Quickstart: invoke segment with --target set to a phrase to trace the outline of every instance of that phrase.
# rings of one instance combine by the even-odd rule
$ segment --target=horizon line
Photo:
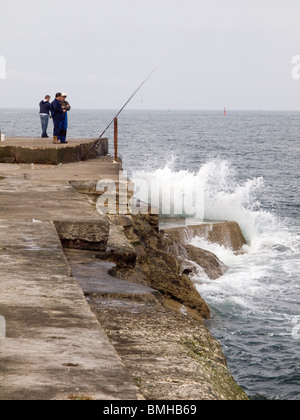
[[[145,109],[137,108],[128,108],[123,111],[145,111],[143,112],[151,111],[162,111],[167,112],[174,111],[189,112],[193,111],[202,112],[224,112],[224,108],[203,109],[195,108],[185,108],[187,109],[179,108],[149,108]],[[300,109],[239,109],[229,108],[225,107],[227,112],[300,112]],[[73,108],[71,109],[78,111],[114,111],[119,108]],[[0,107],[0,110],[34,110],[38,112],[38,107]]]

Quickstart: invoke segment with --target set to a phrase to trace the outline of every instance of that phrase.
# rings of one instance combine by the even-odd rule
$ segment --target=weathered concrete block
[[[57,151],[57,163],[66,163],[77,162],[81,160],[81,145],[77,145],[75,146],[71,147],[58,148]]]
[[[1,147],[0,148],[0,163],[15,163],[15,157],[16,147],[12,146],[3,146]]]
[[[35,148],[15,147],[14,163],[18,163],[49,164],[58,164],[58,158],[57,160],[58,153],[58,149],[48,148]]]
[[[123,232],[123,228],[112,223],[110,223],[108,246],[110,250],[110,260],[116,263],[118,268],[129,267],[134,267],[136,262],[137,256],[135,249]]]
[[[220,245],[231,249],[235,252],[241,252],[246,242],[240,227],[237,222],[219,222],[217,223],[205,223],[201,225],[182,227],[167,229],[164,230],[165,234],[172,238],[175,241],[183,244],[187,244],[196,236],[202,237],[208,241],[213,243],[217,243]]]
[[[92,159],[96,158],[100,156],[105,156],[108,154],[109,148],[108,138],[103,138],[99,140],[97,147],[96,147],[91,150],[90,150],[93,143],[89,144],[82,144],[81,147],[81,158],[80,160],[84,158],[88,159]]]
[[[89,152],[95,141],[95,139],[71,139],[68,145],[53,145],[52,140],[24,138],[7,138],[4,144],[0,143],[0,163],[20,163],[49,164],[56,165],[62,163],[80,162],[83,158],[90,159],[94,159],[108,154],[108,139],[104,138],[100,140],[98,146]]]
[[[53,221],[62,243],[65,248],[79,249],[101,251],[106,251],[109,234],[109,223],[106,217],[103,216],[94,221]]]

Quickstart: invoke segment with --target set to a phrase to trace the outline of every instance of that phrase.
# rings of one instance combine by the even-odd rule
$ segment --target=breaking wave
[[[197,172],[179,171],[174,170],[174,159],[163,168],[152,172],[142,171],[133,172],[133,181],[139,186],[135,193],[136,197],[142,200],[147,200],[160,209],[160,216],[167,217],[188,217],[192,218],[198,215],[202,215],[204,220],[211,221],[236,221],[240,226],[248,243],[264,232],[268,234],[273,231],[278,222],[275,216],[262,208],[258,196],[263,194],[265,187],[263,178],[254,178],[242,183],[238,181],[235,169],[230,162],[218,158],[207,161]],[[180,202],[188,197],[188,208],[193,208],[193,212],[186,212],[186,206]],[[174,212],[174,208],[183,209],[181,213]],[[163,205],[161,201],[167,198],[167,204]],[[150,191],[156,191],[151,196]],[[169,213],[164,209],[170,209]],[[193,201],[193,206],[189,205]]]

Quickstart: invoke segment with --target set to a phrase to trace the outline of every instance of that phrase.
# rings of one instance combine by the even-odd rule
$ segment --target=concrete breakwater
[[[111,179],[118,183],[120,166],[108,156],[83,162],[49,166],[42,164],[0,164],[0,288],[0,315],[6,319],[6,339],[0,341],[0,399],[247,399],[245,393],[236,384],[228,371],[222,349],[203,324],[202,320],[209,317],[209,308],[197,292],[183,265],[172,251],[182,245],[168,234],[159,231],[158,216],[146,215],[122,215],[100,216],[96,210],[94,185],[101,179]],[[222,271],[222,263],[215,261],[215,265]],[[89,184],[89,192],[83,188]]]
[[[202,237],[209,242],[216,243],[227,248],[229,248],[239,254],[242,250],[244,245],[246,245],[246,241],[240,228],[236,222],[207,222],[201,224],[175,228],[166,229],[165,233],[176,241],[183,244],[187,244],[196,236]]]
[[[97,147],[92,150],[90,150],[94,143],[95,139],[72,139],[71,143],[63,145],[52,145],[52,140],[47,140],[39,138],[25,138],[21,137],[17,138],[8,138],[4,142],[0,142],[0,163],[17,163],[40,164],[46,164],[57,165],[63,163],[79,162],[83,158],[96,158],[100,156],[104,156],[108,154],[108,138],[102,138]]]

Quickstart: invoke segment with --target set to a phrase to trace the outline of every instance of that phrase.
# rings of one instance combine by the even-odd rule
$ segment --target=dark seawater
[[[184,180],[187,185],[198,177],[206,181],[207,188],[205,218],[213,220],[234,220],[239,222],[248,241],[247,254],[235,256],[231,251],[195,237],[192,244],[214,251],[230,268],[228,273],[216,281],[210,281],[200,270],[194,280],[200,293],[210,305],[214,317],[207,325],[221,343],[226,354],[230,370],[237,381],[251,397],[256,398],[299,400],[300,394],[300,310],[299,306],[300,290],[300,112],[229,112],[225,118],[222,112],[200,111],[124,111],[119,120],[119,148],[123,158],[124,166],[132,177],[151,177],[158,183],[166,184]],[[88,111],[72,110],[69,115],[70,124],[69,135],[75,137],[97,137],[112,119],[116,111]],[[35,110],[0,110],[0,130],[8,136],[40,136],[39,117]],[[108,135],[112,146],[113,131],[109,130]]]

